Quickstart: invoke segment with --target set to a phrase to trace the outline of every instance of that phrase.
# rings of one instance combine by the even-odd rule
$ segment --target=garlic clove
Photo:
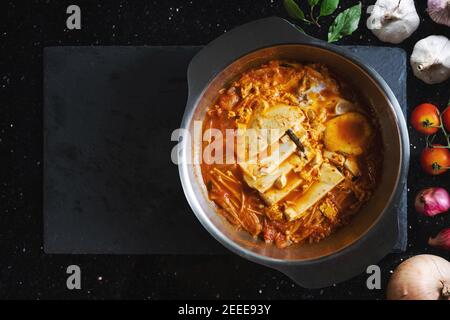
[[[417,13],[414,2],[413,0],[404,0],[400,1],[396,0],[378,0],[374,5],[368,7],[367,11],[370,15],[366,22],[367,28],[373,32],[375,36],[382,41],[396,44],[400,43],[411,35],[418,27],[420,23],[420,19]]]
[[[358,110],[358,107],[353,103],[349,101],[344,99],[340,99],[336,104],[335,109],[335,114],[337,115],[341,115],[345,113]]]
[[[444,36],[432,35],[417,42],[413,50],[410,60],[411,65],[415,76],[428,84],[433,84],[440,83],[450,78],[450,40]]]
[[[356,177],[360,176],[361,172],[358,165],[357,160],[353,157],[349,157],[345,160],[344,164],[345,168],[350,171],[351,174],[355,177]]]

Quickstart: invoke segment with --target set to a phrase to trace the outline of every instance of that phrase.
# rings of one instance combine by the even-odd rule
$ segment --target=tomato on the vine
[[[450,103],[449,105],[444,111],[441,116],[442,117],[442,121],[445,128],[448,133],[450,133]]]
[[[441,174],[445,172],[449,169],[450,165],[450,152],[448,148],[444,148],[440,145],[436,144],[432,147],[428,147],[423,150],[420,159],[420,163],[423,169],[429,174],[433,175],[437,175]]]
[[[439,129],[440,123],[439,113],[439,109],[435,105],[428,103],[424,103],[419,105],[412,111],[411,118],[411,123],[414,128],[418,131],[424,134],[429,135],[436,133]]]

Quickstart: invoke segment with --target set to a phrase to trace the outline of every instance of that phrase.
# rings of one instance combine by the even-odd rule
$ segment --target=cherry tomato
[[[442,117],[442,121],[445,128],[448,134],[449,132],[450,134],[450,104],[444,111],[441,116]]]
[[[420,159],[420,163],[425,172],[432,175],[438,175],[443,173],[449,169],[450,165],[450,153],[449,149],[445,148],[432,148],[426,147],[422,152]],[[442,146],[437,144],[436,144],[432,146]]]
[[[429,103],[419,104],[412,112],[411,117],[411,123],[414,128],[418,131],[424,134],[429,135],[436,133],[439,129],[438,127],[440,124],[439,112],[438,108],[434,105]]]

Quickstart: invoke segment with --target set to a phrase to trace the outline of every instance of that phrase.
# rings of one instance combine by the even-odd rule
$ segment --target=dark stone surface
[[[174,144],[170,140],[172,132],[180,126],[187,97],[186,69],[189,62],[199,47],[98,47],[60,47],[46,48],[44,56],[44,102],[44,182],[44,250],[48,253],[178,254],[201,254],[225,251],[201,226],[192,213],[184,196],[176,166],[171,161],[171,150]]]
[[[449,258],[448,253],[426,246],[427,238],[450,224],[448,214],[433,218],[422,218],[410,209],[408,213],[409,231],[408,248],[405,253],[389,255],[379,263],[382,273],[382,290],[368,290],[365,285],[366,275],[362,274],[347,282],[319,290],[306,290],[297,286],[282,274],[246,261],[234,255],[167,256],[67,255],[48,255],[43,253],[42,178],[43,60],[43,47],[62,45],[199,45],[206,44],[225,31],[251,20],[274,15],[286,17],[280,1],[121,1],[115,0],[98,4],[91,1],[77,1],[82,8],[83,28],[80,32],[65,30],[65,9],[70,3],[62,1],[2,2],[0,10],[0,56],[1,148],[6,152],[2,159],[1,183],[0,246],[0,297],[5,298],[201,298],[338,299],[383,298],[387,281],[393,268],[404,259],[419,253],[434,253]],[[424,139],[410,128],[411,160],[408,207],[412,208],[413,198],[418,190],[427,186],[444,186],[450,189],[449,173],[434,178],[425,174],[418,165],[419,154],[424,145]],[[414,78],[408,66],[408,113],[417,104],[425,101],[438,104],[442,111],[449,97],[449,82],[432,86],[426,85]],[[450,29],[433,23],[426,14],[424,2],[415,1],[422,19],[420,29],[399,46],[410,54],[416,41],[431,34],[442,34],[450,37]],[[362,20],[359,30],[349,37],[342,40],[339,44],[391,46],[379,42],[365,27]],[[83,270],[83,291],[71,292],[65,288],[66,266],[77,263]],[[326,28],[305,27],[307,33],[325,39]],[[342,1],[343,9],[356,1]],[[323,18],[320,23],[326,27],[331,20]]]

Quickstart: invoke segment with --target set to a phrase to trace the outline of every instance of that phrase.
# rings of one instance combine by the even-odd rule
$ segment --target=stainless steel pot
[[[278,18],[267,18],[246,24],[226,33],[209,44],[194,57],[189,66],[188,71],[189,96],[181,127],[190,131],[192,137],[200,132],[194,132],[193,120],[203,120],[206,110],[217,96],[218,90],[249,68],[274,59],[286,59],[324,63],[337,74],[355,87],[374,109],[380,123],[384,147],[384,162],[381,182],[371,199],[354,218],[351,223],[319,243],[303,245],[296,245],[283,249],[279,249],[260,240],[254,239],[245,232],[238,231],[216,212],[214,204],[208,200],[207,193],[201,174],[199,165],[191,164],[201,155],[193,151],[195,146],[190,145],[186,139],[179,144],[179,171],[182,184],[186,197],[193,211],[202,224],[219,242],[232,251],[254,262],[279,270],[287,275],[300,285],[309,288],[319,288],[348,279],[365,270],[367,266],[375,263],[391,251],[396,241],[398,234],[396,205],[406,180],[409,161],[409,141],[405,120],[395,96],[382,78],[373,70],[344,49],[310,37],[303,34],[294,26],[285,20]]]

